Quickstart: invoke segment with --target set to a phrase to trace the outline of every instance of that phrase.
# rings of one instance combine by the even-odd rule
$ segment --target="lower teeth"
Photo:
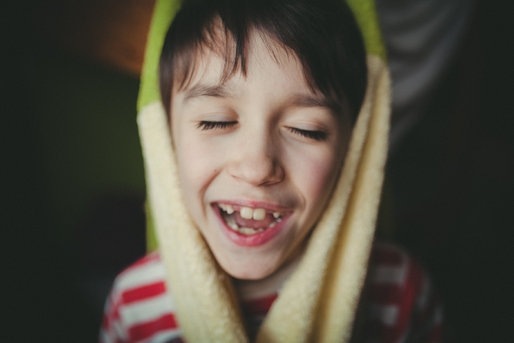
[[[224,214],[223,216],[228,226],[229,227],[234,231],[236,231],[244,235],[250,235],[261,232],[265,230],[264,228],[260,228],[256,229],[247,227],[239,227],[235,221],[235,219],[233,215]],[[277,221],[273,221],[269,226],[268,228],[270,228],[276,225]]]
[[[244,235],[249,235],[253,234],[257,232],[255,229],[251,228],[244,227],[238,230],[238,231]]]

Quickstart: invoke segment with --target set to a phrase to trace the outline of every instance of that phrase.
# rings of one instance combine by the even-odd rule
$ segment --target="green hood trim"
[[[160,101],[159,80],[158,72],[160,55],[166,33],[174,17],[180,6],[179,0],[157,0],[155,6],[147,41],[145,56],[141,76],[141,84],[138,98],[137,109],[139,113],[142,108],[151,103],[156,101]]]
[[[373,54],[385,61],[386,59],[386,51],[383,43],[376,10],[375,4],[373,0],[346,0],[347,3],[352,10],[362,33],[366,48],[367,54]]]

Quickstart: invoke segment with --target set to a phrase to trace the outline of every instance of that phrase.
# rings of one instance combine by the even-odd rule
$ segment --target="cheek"
[[[206,189],[220,169],[220,153],[216,153],[216,147],[212,144],[208,144],[203,140],[191,135],[183,135],[176,142],[176,151],[179,175],[182,192],[188,206],[191,210],[191,204],[201,202]],[[197,206],[192,206],[194,208]]]
[[[317,161],[310,164],[311,167],[308,169],[310,182],[308,182],[309,192],[316,202],[314,205],[318,205],[323,206],[326,199],[332,190],[336,174],[337,176],[338,167],[333,159],[326,159],[321,161]]]
[[[334,185],[336,177],[339,173],[341,157],[337,156],[335,149],[325,149],[315,153],[305,154],[299,158],[295,158],[295,163],[291,171],[297,187],[302,190],[306,203],[314,207],[323,207]]]

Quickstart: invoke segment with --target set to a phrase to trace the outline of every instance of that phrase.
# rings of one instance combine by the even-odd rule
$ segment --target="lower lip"
[[[230,240],[237,245],[247,247],[255,247],[263,245],[277,236],[282,229],[289,218],[290,214],[283,217],[281,221],[274,226],[263,231],[250,235],[244,235],[240,233],[229,228],[222,217],[219,207],[213,204],[213,210],[223,229],[223,230]]]

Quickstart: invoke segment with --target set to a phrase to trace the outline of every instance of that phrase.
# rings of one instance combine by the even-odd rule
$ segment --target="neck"
[[[256,280],[245,280],[233,278],[233,283],[240,300],[250,300],[266,296],[272,294],[279,293],[283,285],[294,271],[296,268],[303,254],[300,253],[295,257],[284,264],[275,272],[265,278]]]

